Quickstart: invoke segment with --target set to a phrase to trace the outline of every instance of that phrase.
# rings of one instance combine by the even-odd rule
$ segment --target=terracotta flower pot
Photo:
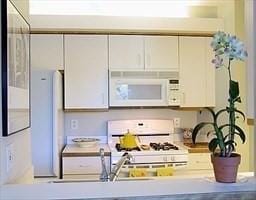
[[[239,154],[233,153],[232,154],[230,157],[219,157],[219,156],[215,154],[214,156],[212,153],[211,157],[211,161],[213,165],[214,172],[216,181],[218,182],[227,183],[232,183],[236,182],[238,167],[240,163],[241,159],[241,157]]]

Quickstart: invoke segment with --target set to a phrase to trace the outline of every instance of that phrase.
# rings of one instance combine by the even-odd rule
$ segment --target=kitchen
[[[115,108],[106,109],[106,108],[100,108],[104,110],[94,112],[94,111],[80,110],[80,112],[75,112],[71,110],[63,114],[59,113],[61,115],[64,115],[64,131],[66,136],[82,137],[81,136],[88,137],[89,136],[107,136],[107,121],[111,121],[111,120],[130,120],[130,119],[173,119],[174,118],[180,118],[180,128],[191,128],[198,122],[204,113],[201,116],[199,112],[192,109],[175,109],[171,107],[170,108],[154,108],[154,109],[139,108],[124,109],[124,108]],[[64,69],[63,61],[66,65],[68,62],[78,62],[78,59],[68,60],[67,56],[71,56],[71,53],[76,51],[69,53],[65,51],[65,55],[62,54],[63,50],[60,49],[66,49],[65,45],[72,45],[68,47],[77,49],[75,42],[68,43],[68,40],[72,40],[72,34],[49,34],[51,32],[48,30],[48,34],[45,35],[40,32],[40,26],[46,29],[46,27],[51,27],[54,20],[48,20],[46,15],[44,20],[47,21],[47,25],[39,15],[36,21],[36,18],[31,18],[32,31],[34,26],[34,34],[31,35],[31,67],[32,67],[32,79],[33,79],[33,68],[40,68],[38,65],[47,66],[51,70],[64,70],[65,73],[65,81],[69,80],[66,78],[73,78],[70,83],[77,83],[86,79],[89,83],[96,83],[96,80],[94,78],[93,71],[87,71],[90,75],[84,77],[79,76],[79,72],[76,75],[66,77],[66,68]],[[246,153],[244,155],[247,155],[248,158],[245,158],[246,162],[241,163],[240,169],[242,165],[243,171],[249,171],[249,161],[253,160],[249,158],[250,154]],[[226,99],[222,97],[226,95],[216,95],[216,107],[220,106],[221,107],[224,102],[223,99]],[[107,27],[103,26],[101,23],[101,29],[98,28],[100,20],[90,25],[92,29],[98,30],[98,34],[102,29],[106,29]],[[71,94],[69,96],[71,101],[78,100],[83,98],[75,98],[78,94],[74,94],[78,90],[70,89]],[[68,21],[66,21],[66,25],[60,24],[64,22],[59,21],[58,27],[56,27],[56,30],[60,30],[60,29],[67,26],[73,27],[74,25],[73,21],[72,24],[68,24]],[[132,44],[140,45],[140,41],[144,41],[145,38],[142,39],[142,35],[139,35],[140,39],[137,40],[138,42],[132,42]],[[220,81],[216,81],[216,88],[222,88],[222,83]],[[222,80],[221,77],[223,75],[216,71],[217,80]],[[197,26],[197,31],[202,28],[203,31],[206,28],[202,26],[207,26],[204,24]],[[243,152],[249,152],[249,149],[243,149],[243,148],[249,148],[248,146],[244,147],[245,145],[241,146]],[[225,30],[230,30],[235,27],[228,27],[231,26],[227,23]],[[159,28],[160,32],[167,32],[164,28]],[[102,83],[98,85],[94,84],[95,87],[102,88]],[[81,87],[81,84],[78,85],[70,85],[70,87]],[[219,30],[222,23],[219,23],[219,20],[216,26],[218,27]],[[88,49],[81,49],[80,52],[88,51]],[[217,91],[218,94],[220,92],[221,94],[227,90]],[[93,95],[96,95],[96,93],[90,93],[90,99]],[[190,27],[191,32],[194,32],[192,25]],[[82,21],[82,25],[77,25],[77,27],[85,25],[83,23],[86,23]],[[32,150],[34,154],[41,153],[39,151],[35,152]],[[33,60],[33,54],[38,56]],[[104,81],[102,77],[97,82]],[[38,111],[34,110],[40,117],[40,113]],[[197,79],[195,78],[197,81],[202,79],[202,76]],[[190,79],[184,79],[183,82],[184,83],[184,80],[190,82]],[[180,83],[180,87],[183,87],[185,85]],[[33,131],[33,118],[32,118],[32,131]],[[63,43],[63,37],[67,41]],[[82,90],[87,89],[85,85]],[[32,85],[32,92],[35,85]],[[63,17],[63,21],[68,18]],[[138,58],[134,61],[138,63]],[[71,120],[73,124],[73,129],[71,125]],[[108,76],[108,73],[105,73],[105,76]],[[223,11],[223,16],[225,14],[228,15]],[[33,115],[33,107],[32,107],[32,115]],[[181,136],[181,134],[177,134],[177,136]],[[59,16],[56,16],[56,21]],[[123,26],[119,25],[120,29]],[[98,98],[101,101],[102,97]],[[35,173],[38,168],[35,168]],[[137,29],[137,36],[139,32]],[[146,57],[144,62],[147,61]],[[129,24],[126,25],[129,28]],[[35,43],[37,39],[38,43]],[[52,45],[50,47],[46,45]],[[39,52],[43,51],[43,54]],[[196,90],[200,90],[198,87]],[[65,103],[69,103],[66,100]],[[91,102],[91,103],[97,103],[97,102]],[[243,110],[246,109],[246,105]],[[33,141],[33,135],[32,135],[32,141]],[[44,143],[48,141],[42,141]],[[101,34],[102,38],[104,35]],[[106,56],[107,53],[103,54]],[[47,110],[44,109],[45,113]],[[192,24],[192,19],[190,24]],[[106,36],[106,38],[111,36]],[[110,41],[106,39],[105,41]],[[175,30],[175,27],[172,27]],[[187,30],[189,27],[186,27]],[[105,61],[102,59],[102,62]],[[79,66],[79,63],[76,65]],[[191,90],[192,93],[194,90]],[[199,22],[204,23],[202,21]],[[153,28],[151,27],[151,31]],[[174,35],[169,33],[170,35]],[[80,37],[84,37],[80,35]],[[33,44],[37,44],[33,46]],[[190,63],[194,61],[190,61]],[[75,72],[71,70],[71,72]],[[241,73],[245,73],[245,71]],[[228,18],[229,16],[226,16]],[[105,19],[107,21],[108,19]],[[58,32],[61,33],[61,31]],[[177,39],[179,41],[179,38]]]

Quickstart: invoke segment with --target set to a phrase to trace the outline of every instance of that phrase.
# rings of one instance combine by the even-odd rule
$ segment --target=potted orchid
[[[227,107],[222,109],[218,111],[215,111],[211,108],[205,108],[210,112],[212,116],[212,122],[202,122],[196,125],[192,133],[192,139],[194,144],[196,140],[196,137],[202,128],[207,126],[211,128],[207,134],[207,136],[212,135],[215,137],[210,141],[208,146],[210,151],[212,152],[211,159],[213,166],[216,181],[221,182],[234,182],[236,181],[238,165],[240,164],[241,156],[234,152],[237,144],[235,141],[236,136],[240,137],[241,140],[244,144],[245,140],[245,135],[243,130],[236,123],[237,118],[241,115],[244,121],[245,117],[244,113],[236,108],[236,103],[241,103],[241,99],[239,93],[239,86],[238,82],[232,79],[231,67],[231,63],[236,60],[244,61],[247,56],[247,53],[242,42],[235,36],[219,31],[214,35],[212,40],[211,45],[215,54],[215,58],[212,61],[216,68],[223,68],[227,69],[229,81],[229,94],[228,103]],[[227,114],[229,119],[227,123],[220,124],[218,119],[222,114]]]

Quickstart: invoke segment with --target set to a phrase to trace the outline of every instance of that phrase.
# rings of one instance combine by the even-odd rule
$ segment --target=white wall
[[[0,130],[0,154],[1,152],[0,161],[0,185],[5,183],[18,182],[30,182],[33,177],[33,168],[31,156],[31,139],[30,129],[25,130],[13,135],[6,137],[2,137],[2,127]],[[7,157],[6,150],[8,145],[12,144],[14,154],[13,159],[13,163],[10,169],[7,172]],[[18,3],[15,5],[19,8],[22,8],[22,12],[26,14],[25,16],[29,16],[28,15],[29,0],[17,0],[13,3]]]
[[[112,120],[138,119],[171,119],[175,117],[181,118],[181,127],[186,128],[193,128],[197,121],[196,111],[181,111],[164,108],[162,109],[118,109],[110,110],[107,112],[67,112],[65,115],[65,130],[66,136],[102,136],[107,135],[107,121]],[[78,129],[74,130],[71,129],[71,122],[69,122],[73,119],[78,120]]]
[[[247,64],[246,62],[247,70],[247,77],[246,75],[247,83],[247,114],[248,118],[249,118],[254,120],[254,126],[253,125],[249,127],[250,141],[249,139],[250,151],[250,169],[254,168],[256,172],[256,160],[255,156],[256,148],[256,141],[255,132],[254,128],[256,128],[255,126],[255,113],[256,108],[255,103],[255,97],[256,93],[255,90],[255,69],[256,59],[255,55],[256,47],[256,41],[255,37],[256,31],[256,1],[251,0],[249,1],[244,1],[245,5],[245,10],[244,17],[246,21],[245,22],[245,28],[246,42],[248,55]]]
[[[19,133],[12,135],[8,137],[4,137],[0,138],[0,142],[1,162],[1,175],[0,184],[7,183],[13,183],[22,182],[19,180],[24,180],[24,182],[28,182],[31,181],[33,169],[31,155],[31,136],[30,131],[28,128],[27,130],[19,132]],[[6,163],[7,155],[6,151],[8,147],[13,146],[13,163],[7,170],[7,161]]]

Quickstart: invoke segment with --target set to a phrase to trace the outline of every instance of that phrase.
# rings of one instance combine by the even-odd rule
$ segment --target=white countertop
[[[247,173],[239,173],[239,176],[243,176],[244,180],[237,183],[228,184],[218,183],[210,179],[204,177],[200,178],[185,178],[173,179],[155,180],[133,181],[107,182],[91,182],[69,183],[48,183],[26,184],[11,184],[3,185],[0,189],[0,199],[28,199],[77,199],[113,197],[118,198],[118,197],[153,196],[166,195],[189,194],[203,193],[226,192],[233,192],[256,191],[256,179],[251,171]]]
[[[108,145],[109,144],[100,144],[90,147],[78,147],[77,145],[73,144],[67,144],[62,153],[63,156],[83,156],[90,155],[99,156],[99,152],[100,148],[103,148],[105,153],[105,154],[110,155],[110,149]]]

